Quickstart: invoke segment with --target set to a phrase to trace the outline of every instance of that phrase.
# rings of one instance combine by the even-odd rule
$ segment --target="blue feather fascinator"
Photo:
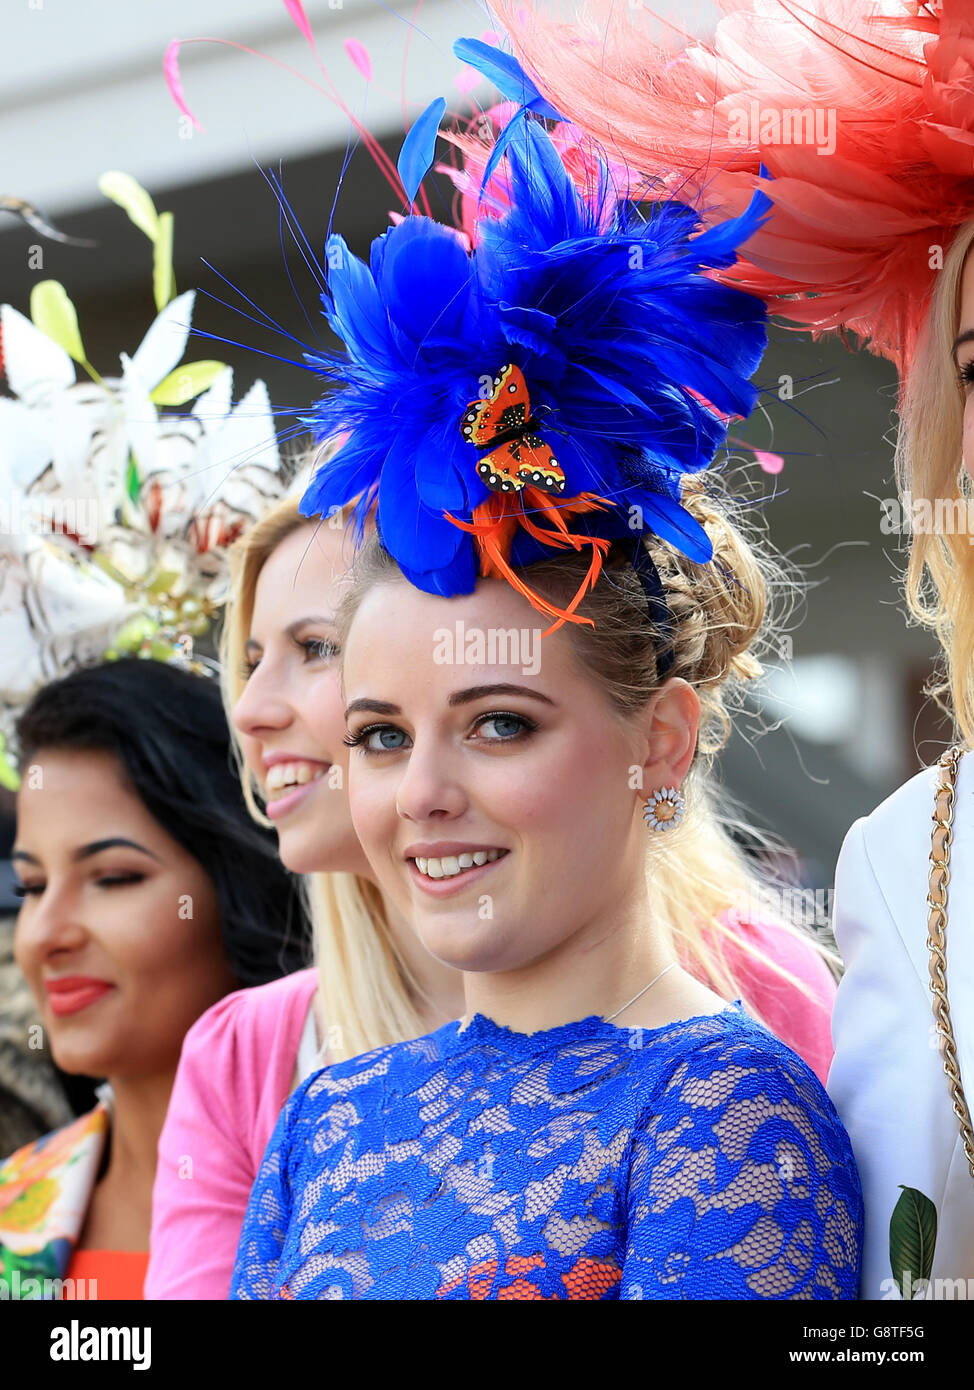
[[[307,364],[333,386],[303,419],[320,442],[345,433],[346,442],[315,475],[301,503],[304,516],[329,515],[355,501],[359,529],[375,507],[381,540],[407,578],[422,590],[449,596],[471,592],[479,575],[502,575],[555,623],[584,620],[574,610],[596,579],[611,542],[651,532],[699,563],[711,559],[711,541],[680,502],[682,477],[705,468],[725,439],[727,419],[749,414],[758,395],[750,380],[766,343],[766,309],[759,299],[712,279],[705,271],[728,267],[767,214],[771,203],[759,192],[742,215],[702,231],[695,210],[679,202],[634,203],[601,169],[596,188],[580,193],[541,122],[532,115],[504,133],[509,207],[483,209],[473,250],[457,231],[423,216],[410,214],[373,242],[368,265],[351,254],[341,236],[328,237],[324,312],[344,350],[306,354]],[[523,568],[557,551],[590,552],[589,574],[571,603],[559,610],[531,589]],[[436,119],[399,159],[408,189],[431,165]]]

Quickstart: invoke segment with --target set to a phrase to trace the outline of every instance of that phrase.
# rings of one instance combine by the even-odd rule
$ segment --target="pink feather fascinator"
[[[493,0],[494,9],[524,67],[553,106],[610,152],[721,218],[739,213],[758,186],[772,198],[776,211],[749,241],[739,262],[722,276],[768,301],[770,310],[794,325],[817,333],[846,328],[901,369],[910,362],[942,259],[959,228],[974,216],[974,2],[963,0],[718,0],[724,13],[710,42],[688,40],[676,51],[659,46],[646,11],[606,0],[588,0],[571,21],[555,17],[542,0]]]

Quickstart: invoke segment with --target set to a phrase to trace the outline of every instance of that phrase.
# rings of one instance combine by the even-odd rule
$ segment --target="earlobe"
[[[657,691],[647,711],[648,754],[643,766],[644,786],[651,788],[678,788],[688,773],[696,748],[700,711],[700,701],[695,690],[683,678],[673,678]]]

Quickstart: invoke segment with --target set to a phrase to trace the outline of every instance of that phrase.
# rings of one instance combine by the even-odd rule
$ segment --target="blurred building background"
[[[0,298],[28,313],[30,289],[39,277],[61,280],[75,302],[90,360],[106,375],[137,346],[153,316],[150,245],[96,187],[100,173],[117,168],[135,176],[176,220],[175,267],[179,290],[198,286],[233,299],[205,259],[308,346],[324,340],[313,280],[288,246],[297,296],[284,269],[277,202],[257,166],[281,167],[288,199],[319,257],[348,143],[349,122],[312,84],[326,81],[281,0],[100,0],[87,6],[26,0],[4,12],[0,136],[4,193],[29,200],[71,234],[99,241],[93,251],[43,242],[41,266],[31,252],[40,238],[13,218],[0,218]],[[895,385],[892,369],[839,343],[813,344],[807,337],[776,328],[761,374],[765,404],[738,435],[786,460],[778,475],[754,470],[771,539],[805,570],[810,587],[779,650],[762,715],[736,735],[723,764],[727,786],[758,820],[799,850],[804,884],[828,891],[841,838],[850,824],[941,750],[949,733],[921,694],[936,652],[929,635],[906,625],[898,584],[902,537],[883,533],[880,499],[894,497],[891,447]],[[466,93],[451,41],[490,28],[487,13],[469,0],[432,0],[413,23],[372,0],[306,0],[321,59],[347,101],[396,157],[405,111],[411,120],[438,93],[459,110],[491,95],[485,86]],[[334,221],[358,254],[385,225],[393,196],[361,149],[347,167]],[[218,356],[235,366],[237,397],[261,374],[278,410],[297,410],[315,393],[316,380],[295,366],[212,342],[191,340],[190,358]],[[196,132],[173,104],[162,78],[162,58],[168,41],[201,33],[235,40],[298,70],[309,82],[248,54],[214,44],[183,47],[180,68],[186,99],[206,130]],[[195,326],[287,356],[293,349],[211,299],[198,299]],[[715,16],[710,3],[659,0],[683,28],[704,32]],[[369,85],[345,52],[347,38],[365,45],[375,72]],[[450,215],[451,189],[439,190],[440,212]]]

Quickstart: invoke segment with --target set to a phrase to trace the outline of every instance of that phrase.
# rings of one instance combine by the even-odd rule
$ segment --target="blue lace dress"
[[[736,1006],[722,1012],[652,1030],[620,1028],[594,1017],[524,1036],[477,1014],[463,1032],[455,1021],[420,1039],[379,1049],[314,1073],[289,1099],[269,1144],[244,1219],[230,1294],[235,1299],[856,1299],[862,1228],[862,1192],[848,1137],[822,1085],[802,1061]]]

